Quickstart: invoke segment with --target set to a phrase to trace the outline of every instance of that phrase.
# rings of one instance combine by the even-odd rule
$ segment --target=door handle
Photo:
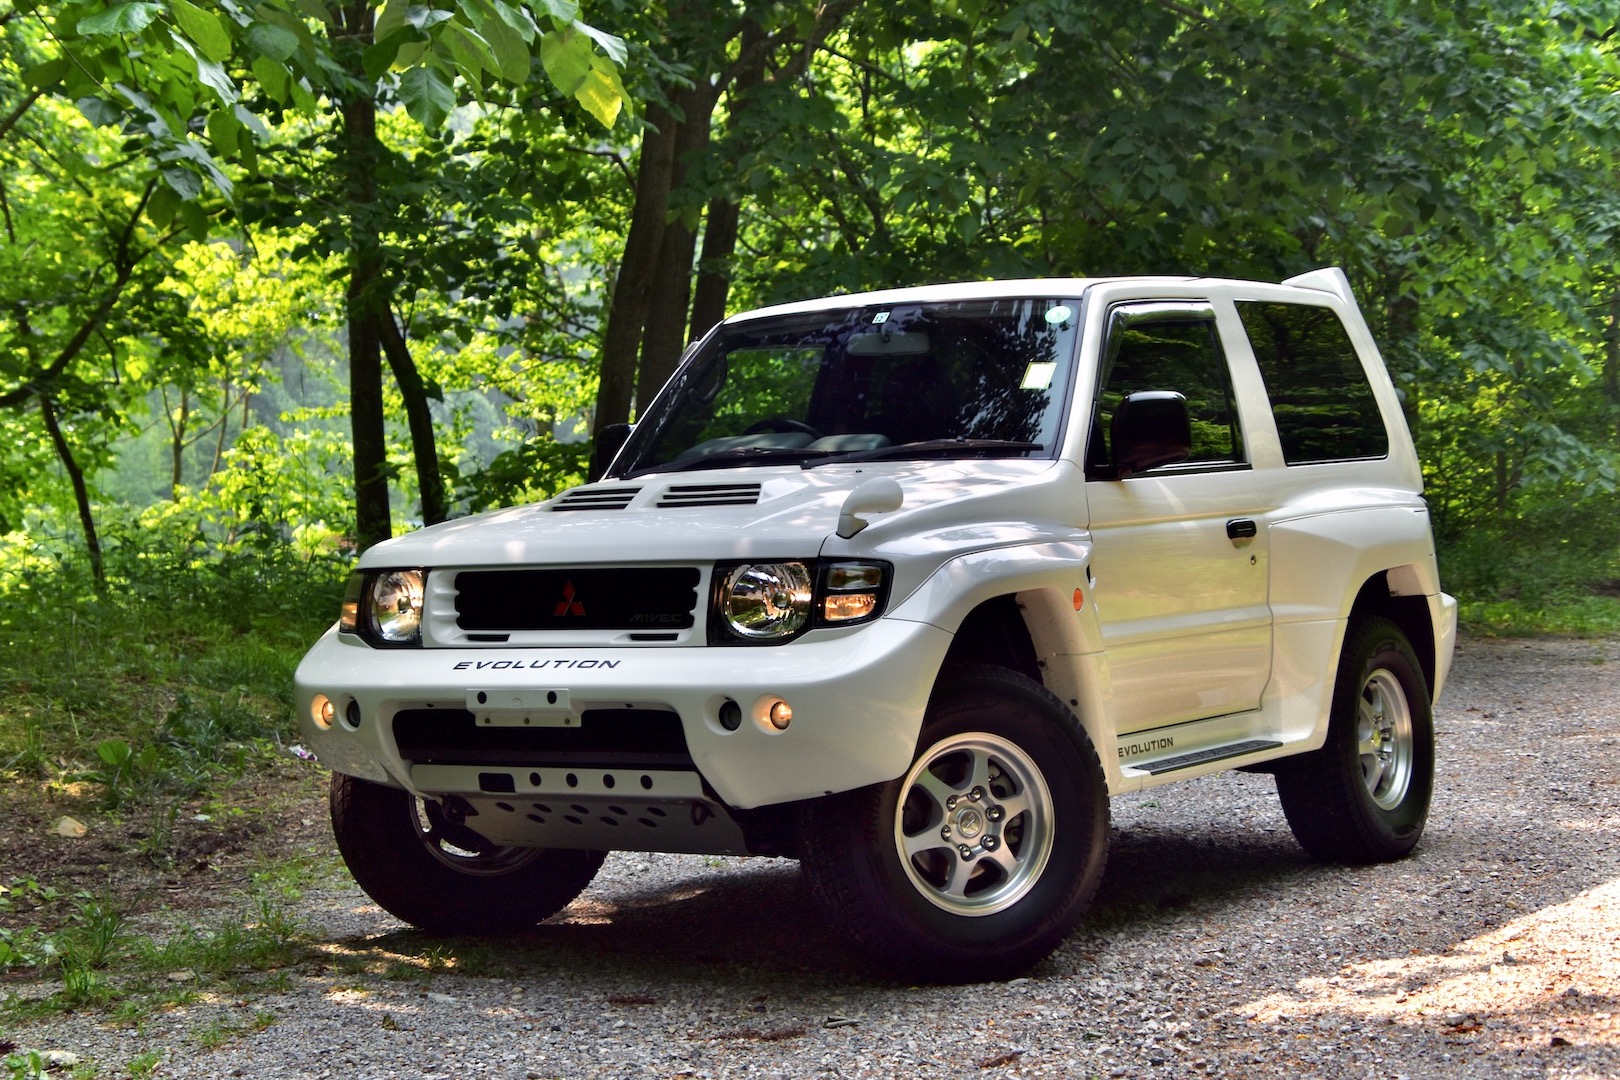
[[[1234,540],[1254,538],[1258,531],[1256,522],[1251,519],[1231,519],[1226,524],[1226,533],[1230,539]]]

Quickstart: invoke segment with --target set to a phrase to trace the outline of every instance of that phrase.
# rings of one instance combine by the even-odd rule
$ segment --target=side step
[[[1249,754],[1282,746],[1282,742],[1269,740],[1250,740],[1243,742],[1219,746],[1154,761],[1135,763],[1132,768],[1154,775],[1197,766],[1224,759],[1244,756]]]

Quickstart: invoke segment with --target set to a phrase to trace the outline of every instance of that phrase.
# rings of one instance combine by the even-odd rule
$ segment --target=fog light
[[[335,717],[336,710],[332,701],[323,694],[317,694],[311,702],[311,714],[313,722],[321,729],[329,729]]]
[[[786,701],[778,700],[771,705],[768,714],[769,722],[778,730],[786,730],[792,721],[793,711],[790,705]]]
[[[345,711],[345,717],[347,725],[352,729],[357,729],[361,726],[362,718],[361,710],[357,701],[351,700],[348,705]]]
[[[719,707],[718,718],[721,726],[729,731],[737,731],[742,721],[742,711],[740,706],[737,702],[728,699]]]

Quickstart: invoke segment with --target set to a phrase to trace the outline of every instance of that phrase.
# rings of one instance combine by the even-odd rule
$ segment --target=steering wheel
[[[744,434],[758,434],[770,432],[797,432],[818,438],[822,435],[817,429],[807,423],[784,416],[773,416],[756,421],[745,429]]]

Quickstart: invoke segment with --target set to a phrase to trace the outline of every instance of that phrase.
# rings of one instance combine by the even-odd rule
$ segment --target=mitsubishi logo
[[[583,604],[576,599],[576,591],[571,581],[567,581],[562,592],[562,598],[557,604],[554,610],[554,617],[573,616],[586,616],[586,610]]]

